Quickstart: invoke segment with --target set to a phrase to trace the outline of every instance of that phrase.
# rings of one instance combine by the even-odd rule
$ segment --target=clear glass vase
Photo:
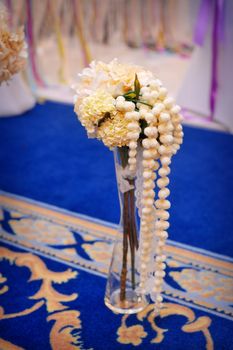
[[[105,297],[105,302],[106,306],[115,312],[125,314],[130,314],[139,312],[147,306],[148,302],[147,298],[140,293],[139,282],[140,284],[139,259],[139,251],[138,234],[137,215],[135,201],[135,178],[129,170],[128,163],[128,147],[122,147],[114,150],[114,156],[118,189],[120,203],[121,215],[118,234],[113,251],[106,288]]]

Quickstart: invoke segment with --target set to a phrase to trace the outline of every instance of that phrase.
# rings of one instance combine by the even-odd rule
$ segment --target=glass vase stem
[[[121,213],[121,218],[119,227],[120,239],[117,239],[114,245],[113,253],[109,271],[105,295],[105,304],[112,310],[119,313],[128,314],[139,312],[148,304],[147,297],[140,292],[139,285],[140,281],[139,260],[140,262],[139,252],[138,231],[137,212],[135,200],[135,176],[129,171],[128,158],[129,158],[128,151],[129,153],[128,147],[122,147],[114,150],[114,155]]]
[[[125,300],[126,292],[126,287],[127,269],[127,265],[128,245],[128,239],[127,235],[129,222],[128,217],[128,210],[127,206],[128,198],[128,192],[125,192],[123,202],[124,200],[123,207],[123,251],[122,268],[120,282],[120,300],[123,301]]]
[[[125,298],[126,283],[127,267],[127,256],[129,252],[128,246],[130,246],[131,264],[131,277],[132,289],[135,289],[135,252],[138,248],[138,242],[136,221],[135,214],[135,201],[134,188],[124,193],[123,200],[123,256],[121,278],[121,289],[120,298],[122,302]],[[135,179],[129,179],[129,184],[134,186]]]

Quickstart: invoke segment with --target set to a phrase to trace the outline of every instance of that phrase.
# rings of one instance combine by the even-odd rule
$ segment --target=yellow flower
[[[110,93],[106,92],[102,90],[97,90],[97,91],[81,100],[81,105],[79,99],[75,105],[75,110],[80,120],[82,125],[86,128],[88,132],[93,133],[95,129],[95,126],[97,126],[99,121],[104,117],[105,113],[109,112],[110,113],[115,111],[115,100]]]
[[[97,131],[97,138],[102,140],[105,145],[110,148],[126,146],[126,144],[127,146],[129,141],[127,136],[128,130],[127,126],[129,122],[125,119],[124,113],[116,111],[117,112],[112,113],[110,118],[109,118],[101,124]]]
[[[140,345],[142,342],[142,338],[144,338],[147,336],[147,332],[145,332],[143,327],[140,325],[135,325],[130,327],[122,326],[118,329],[117,333],[119,337],[118,336],[117,341],[123,344],[132,344],[135,346]]]

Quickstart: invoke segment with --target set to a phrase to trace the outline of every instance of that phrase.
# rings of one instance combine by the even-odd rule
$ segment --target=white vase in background
[[[19,115],[33,108],[36,102],[35,98],[32,94],[32,92],[19,73],[15,75],[7,82],[3,82],[0,87],[0,117],[7,117]]]

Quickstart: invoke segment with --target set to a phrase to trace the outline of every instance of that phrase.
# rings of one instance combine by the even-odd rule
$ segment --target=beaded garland
[[[139,210],[140,222],[140,240],[139,244],[140,254],[140,293],[149,294],[155,304],[155,310],[159,311],[163,300],[161,295],[163,280],[165,276],[166,260],[164,253],[164,247],[168,234],[170,201],[168,199],[170,192],[168,188],[171,158],[178,151],[183,140],[182,119],[179,106],[175,104],[174,99],[168,96],[167,90],[163,86],[160,80],[156,79],[151,72],[145,71],[141,67],[124,65],[120,64],[116,59],[108,64],[101,62],[94,62],[80,76],[80,84],[76,87],[75,110],[83,126],[85,126],[89,135],[100,139],[110,148],[128,146],[128,170],[132,177],[141,174],[141,179],[136,181],[136,193],[137,197],[136,204]],[[95,99],[99,92],[101,96],[107,95],[106,104],[101,100]],[[91,98],[92,107],[85,111],[85,107]],[[142,148],[142,156],[138,157],[139,146]],[[158,189],[156,199],[155,192],[155,185]],[[134,76],[130,84],[129,75]],[[109,112],[105,109],[109,103]],[[108,130],[104,133],[105,125]],[[126,78],[124,85],[124,74]]]

